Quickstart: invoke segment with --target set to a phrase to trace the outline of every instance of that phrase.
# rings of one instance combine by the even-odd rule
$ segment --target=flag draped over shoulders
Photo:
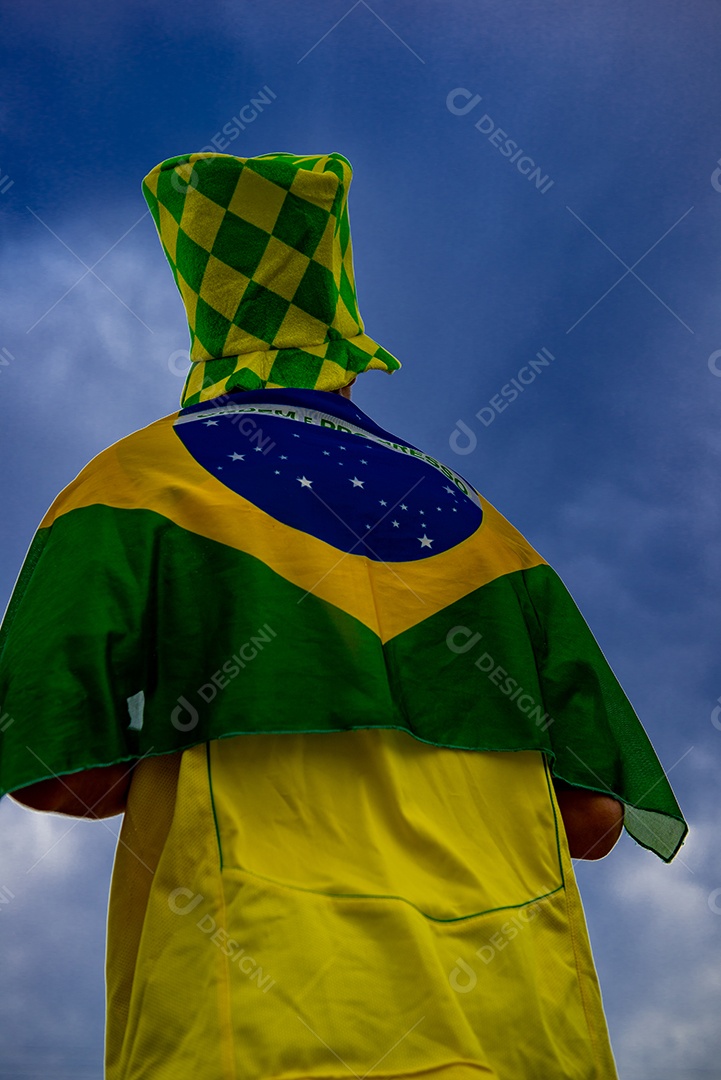
[[[0,630],[0,795],[56,774],[174,752],[211,740],[243,734],[331,732],[367,728],[396,728],[434,746],[477,751],[544,751],[556,779],[613,795],[625,804],[625,827],[638,842],[669,862],[683,841],[687,829],[663,769],[638,718],[562,580],[514,527],[457,472],[377,425],[350,401],[323,391],[263,388],[195,404],[130,435],[99,454],[55,500],[33,539]]]

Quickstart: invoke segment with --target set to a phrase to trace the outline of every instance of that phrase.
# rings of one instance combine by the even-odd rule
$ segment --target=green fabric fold
[[[152,510],[117,509],[99,504],[70,510],[35,535],[0,631],[0,716],[10,717],[0,735],[0,795],[52,776],[178,750],[212,739],[259,732],[325,732],[374,727],[403,729],[424,743],[474,751],[540,750],[548,755],[553,775],[573,785],[611,794],[626,804],[626,828],[636,841],[670,862],[688,831],[663,769],[639,720],[561,579],[546,563],[498,577],[387,642],[342,609],[299,588],[253,556],[184,529]]]

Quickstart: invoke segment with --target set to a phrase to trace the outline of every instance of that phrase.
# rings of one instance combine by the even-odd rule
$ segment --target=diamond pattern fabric
[[[190,331],[190,369],[181,400],[183,407],[241,390],[282,387],[325,390],[339,389],[364,370],[377,369],[391,373],[402,365],[365,333],[357,305],[347,201],[352,172],[349,161],[339,154],[312,157],[278,153],[248,159],[222,154],[198,153],[171,158],[156,166],[143,180],[143,190],[185,307]]]

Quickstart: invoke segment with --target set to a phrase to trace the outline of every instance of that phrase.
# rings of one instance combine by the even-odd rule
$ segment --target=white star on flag
[[[363,488],[364,482],[360,480],[356,477],[350,480],[350,481],[354,487],[355,488],[359,487]]]
[[[403,504],[401,504],[400,509],[405,511],[408,509],[407,505]]]
[[[424,533],[424,538],[417,538],[420,542],[422,548],[430,548],[432,544],[433,540],[428,538]]]
[[[297,478],[303,488],[304,487],[311,488],[312,481],[303,476],[302,478]]]
[[[229,456],[233,461],[240,460],[244,460],[244,455],[235,452],[231,455],[226,455]]]
[[[204,421],[204,426],[217,426],[218,422],[219,421],[213,420],[209,420],[205,422]]]
[[[454,494],[454,489],[452,489],[448,486],[446,485],[443,489],[452,494]]]
[[[399,523],[397,520],[393,520],[392,523],[393,527],[399,527]]]
[[[384,500],[379,500],[379,504],[382,506],[387,506],[387,502]]]

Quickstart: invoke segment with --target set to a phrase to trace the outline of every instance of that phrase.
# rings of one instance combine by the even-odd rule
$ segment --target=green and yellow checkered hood
[[[143,180],[143,190],[186,309],[191,339],[191,366],[181,400],[183,407],[236,391],[280,387],[335,390],[351,382],[356,375],[370,368],[391,372],[400,367],[400,362],[365,334],[356,301],[347,198],[352,175],[350,163],[339,154],[297,157],[283,152],[246,159],[224,154],[198,153],[171,158],[159,164]]]

